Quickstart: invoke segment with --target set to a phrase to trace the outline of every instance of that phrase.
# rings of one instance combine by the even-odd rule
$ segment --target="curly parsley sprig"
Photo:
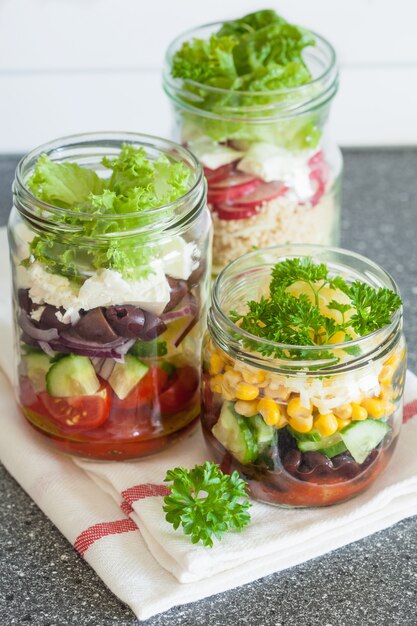
[[[166,520],[177,530],[181,524],[184,533],[191,536],[191,540],[194,544],[200,541],[206,546],[213,547],[213,536],[220,540],[225,531],[240,530],[249,524],[250,520],[248,496],[246,492],[246,483],[241,479],[236,471],[229,475],[222,472],[217,464],[208,461],[201,465],[197,465],[191,470],[180,467],[168,471],[165,478],[165,482],[172,482],[170,495],[164,497]]]
[[[275,265],[271,274],[270,293],[269,297],[247,303],[248,312],[244,315],[235,311],[230,312],[230,318],[244,330],[255,336],[272,342],[296,346],[328,346],[339,332],[343,332],[345,341],[352,340],[352,330],[360,336],[364,336],[389,324],[394,313],[402,304],[401,298],[394,292],[386,288],[376,290],[369,285],[358,281],[349,284],[340,276],[330,276],[328,267],[324,264],[314,263],[310,257],[287,259]],[[328,350],[324,349],[318,354],[311,354],[309,350],[294,350],[292,354],[275,346],[262,344],[258,341],[245,338],[244,345],[267,356],[294,358],[327,358],[335,356]],[[325,288],[343,291],[351,303],[342,303],[332,299],[326,308],[340,312],[342,321],[338,322],[321,311],[319,305],[319,293]],[[286,290],[299,280],[307,284],[311,290],[312,298],[303,293],[295,296]],[[355,353],[354,346],[345,350]]]

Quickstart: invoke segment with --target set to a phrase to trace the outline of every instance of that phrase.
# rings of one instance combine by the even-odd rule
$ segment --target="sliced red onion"
[[[167,275],[167,279],[170,287],[170,299],[163,312],[166,313],[177,307],[181,301],[186,295],[188,291],[188,286],[186,281],[181,279],[176,279]]]
[[[104,379],[108,380],[112,373],[116,363],[114,359],[108,358],[106,359],[102,359],[100,369],[96,370],[99,376]]]
[[[130,339],[120,346],[114,349],[115,352],[121,355],[125,355],[128,351],[134,344],[136,341],[136,339]]]
[[[195,298],[191,293],[187,293],[180,303],[180,308],[175,309],[177,310],[170,311],[161,315],[162,320],[167,323],[174,320],[189,316],[195,316],[197,308],[197,304]]]
[[[197,316],[196,316],[192,318],[179,335],[173,342],[175,347],[178,347],[185,338],[193,328],[196,324],[198,320]]]
[[[58,338],[58,332],[56,328],[51,328],[46,330],[37,328],[30,319],[26,312],[21,311],[19,318],[19,323],[21,327],[25,334],[34,339],[38,341],[49,342],[53,340]]]
[[[48,356],[53,357],[55,356],[55,352],[54,351],[49,344],[49,343],[43,341],[39,341],[39,346]]]

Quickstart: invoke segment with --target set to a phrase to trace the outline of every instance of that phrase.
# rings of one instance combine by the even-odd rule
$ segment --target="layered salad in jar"
[[[213,271],[217,272],[240,255],[253,249],[288,243],[307,243],[331,245],[337,243],[339,223],[341,155],[337,148],[325,139],[324,130],[330,103],[337,89],[337,74],[334,51],[325,40],[305,29],[291,24],[271,10],[263,10],[232,21],[197,29],[174,41],[168,52],[164,84],[175,110],[179,131],[179,139],[201,160],[208,183],[208,200],[214,222]]]
[[[206,209],[203,179],[198,163],[194,172],[169,144],[172,156],[153,151],[151,155],[141,145],[125,144],[96,161],[90,155],[81,165],[70,158],[51,160],[47,154],[40,155],[25,185],[27,193],[15,188],[16,203],[21,213],[29,196],[38,207],[23,219],[17,213],[10,225],[12,257],[15,273],[15,308],[18,356],[18,394],[25,418],[58,449],[92,458],[119,459],[141,456],[160,450],[190,429],[199,414],[199,354],[206,296],[210,220]],[[178,228],[178,216],[183,218],[186,203],[188,227]],[[100,143],[97,154],[104,154]]]
[[[402,420],[402,398],[406,363],[404,338],[401,333],[401,301],[397,293],[380,282],[367,281],[359,272],[341,270],[342,264],[318,263],[308,256],[294,256],[274,264],[270,262],[251,268],[249,260],[244,270],[237,266],[232,280],[233,263],[217,280],[204,349],[202,422],[204,434],[215,459],[228,472],[236,469],[248,483],[251,496],[261,501],[289,507],[322,506],[344,501],[366,489],[386,466],[393,452]],[[234,296],[224,295],[234,290]]]

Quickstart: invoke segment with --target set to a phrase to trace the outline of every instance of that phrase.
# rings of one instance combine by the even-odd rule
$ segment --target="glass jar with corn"
[[[364,491],[386,467],[394,451],[402,420],[402,402],[406,362],[406,349],[402,329],[402,305],[395,282],[382,268],[362,256],[340,249],[317,246],[279,246],[250,253],[233,262],[220,274],[215,283],[203,351],[203,373],[202,422],[204,435],[216,461],[227,471],[236,469],[248,483],[251,496],[263,502],[290,507],[325,506],[346,500]]]

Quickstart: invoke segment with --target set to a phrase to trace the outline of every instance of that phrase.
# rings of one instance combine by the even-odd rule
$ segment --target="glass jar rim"
[[[17,209],[27,217],[35,217],[36,210],[46,211],[64,218],[68,216],[75,217],[80,220],[91,220],[92,214],[88,211],[75,211],[57,206],[44,201],[33,194],[25,184],[37,160],[42,154],[63,156],[66,150],[87,148],[96,146],[120,149],[125,143],[158,151],[162,155],[168,153],[171,157],[176,154],[182,157],[182,162],[186,162],[194,176],[193,184],[186,193],[169,203],[153,208],[127,214],[109,213],[99,216],[100,220],[109,221],[120,221],[127,218],[132,219],[143,217],[156,216],[169,210],[175,215],[175,210],[182,206],[189,207],[185,214],[180,216],[180,221],[204,206],[205,190],[205,182],[202,167],[198,160],[186,147],[166,139],[146,134],[120,131],[106,131],[100,132],[80,133],[62,137],[41,145],[32,150],[22,157],[17,166],[13,186],[13,194]],[[155,222],[153,224],[136,228],[132,231],[117,231],[103,235],[107,238],[113,236],[127,236],[155,229]],[[175,220],[175,224],[169,224],[174,227],[179,220]],[[76,163],[76,155],[71,158]],[[97,155],[100,159],[105,153]]]
[[[296,345],[277,342],[261,338],[246,331],[237,326],[223,310],[221,304],[220,293],[226,281],[240,276],[237,272],[240,265],[247,263],[246,267],[242,269],[242,276],[245,269],[249,271],[250,260],[259,255],[276,255],[274,262],[287,258],[312,256],[320,253],[330,253],[344,255],[366,265],[369,272],[373,270],[379,274],[386,282],[386,286],[399,295],[399,290],[397,284],[389,273],[372,260],[358,253],[342,248],[308,244],[279,245],[250,252],[238,258],[225,267],[217,277],[213,286],[211,304],[209,312],[209,328],[213,330],[219,329],[221,334],[233,345],[233,336],[238,335],[253,342],[273,348],[295,352],[302,351],[314,355],[329,347],[329,345]],[[368,334],[346,342],[331,344],[331,350],[344,350],[362,345],[371,344],[370,348],[359,356],[345,361],[335,363],[335,359],[280,359],[273,357],[265,357],[266,361],[277,364],[276,370],[283,369],[278,365],[285,363],[285,371],[313,367],[319,367],[318,373],[321,377],[326,372],[342,371],[353,366],[362,364],[364,360],[368,361],[395,332],[401,326],[402,318],[402,305],[393,315],[389,324]],[[236,347],[241,357],[255,354],[244,349],[237,341]],[[285,250],[294,252],[286,255]],[[310,254],[300,252],[308,250]],[[271,265],[271,260],[264,264]],[[253,265],[252,271],[258,266]],[[255,360],[261,360],[257,355]],[[300,250],[299,254],[293,253]]]
[[[313,111],[327,103],[336,93],[338,80],[337,57],[335,49],[328,40],[314,31],[309,30],[315,39],[315,45],[307,48],[324,51],[328,56],[327,63],[322,72],[311,80],[301,85],[275,90],[260,91],[234,90],[212,86],[187,79],[183,82],[211,94],[216,94],[220,96],[225,96],[232,93],[236,96],[255,99],[259,97],[273,98],[279,96],[299,94],[315,85],[323,87],[314,97],[298,101],[296,110],[300,109],[296,115],[304,114],[307,104],[309,111]],[[216,114],[191,105],[175,95],[181,91],[179,87],[181,79],[173,78],[171,73],[172,59],[180,43],[193,38],[201,31],[223,26],[224,21],[217,21],[198,26],[183,32],[171,41],[166,51],[163,75],[163,83],[164,89],[168,96],[179,102],[182,106],[201,115],[218,119],[228,118],[227,115]],[[247,107],[236,107],[236,110],[251,112],[277,110],[277,103]],[[231,116],[238,121],[247,121],[254,122],[286,118],[281,114],[276,118],[270,116],[251,118],[244,118],[240,116],[236,119],[235,115]],[[294,117],[294,109],[292,109],[288,117]]]

